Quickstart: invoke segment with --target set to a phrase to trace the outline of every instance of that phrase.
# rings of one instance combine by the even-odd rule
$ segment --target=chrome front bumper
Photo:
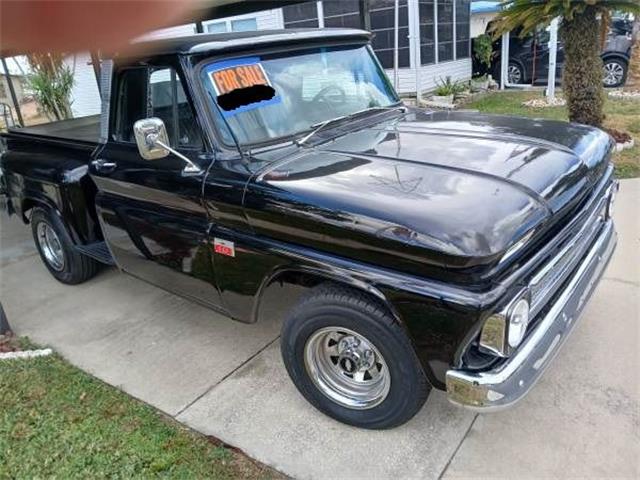
[[[495,369],[483,372],[472,372],[450,369],[446,374],[446,388],[450,402],[480,411],[498,410],[507,407],[521,399],[536,382],[568,336],[591,295],[615,249],[617,237],[611,219],[604,223],[600,233],[571,278],[543,318],[510,358]]]

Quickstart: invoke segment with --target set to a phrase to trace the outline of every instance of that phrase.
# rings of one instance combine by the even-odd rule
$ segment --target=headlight
[[[526,299],[522,298],[513,305],[508,316],[509,323],[508,334],[508,343],[510,347],[515,348],[519,345],[524,337],[529,321],[529,303]]]
[[[480,336],[479,342],[481,350],[503,357],[509,356],[513,350],[519,346],[525,335],[528,327],[530,310],[528,296],[526,291],[516,296],[514,300],[503,310],[490,316],[484,323]]]

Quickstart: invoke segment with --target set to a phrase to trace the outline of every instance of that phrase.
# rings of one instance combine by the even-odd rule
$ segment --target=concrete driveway
[[[620,241],[616,255],[572,336],[531,394],[515,407],[503,413],[477,415],[450,405],[443,393],[434,392],[421,412],[409,423],[392,431],[372,432],[344,426],[318,413],[304,401],[290,382],[280,361],[278,339],[280,320],[276,318],[253,325],[240,324],[109,268],[91,281],[76,287],[63,286],[50,276],[35,253],[28,228],[2,214],[0,226],[0,298],[16,332],[55,349],[80,368],[177,418],[183,423],[244,450],[249,455],[295,478],[384,478],[493,477],[640,477],[639,345],[640,291],[640,180],[623,180],[616,213]]]

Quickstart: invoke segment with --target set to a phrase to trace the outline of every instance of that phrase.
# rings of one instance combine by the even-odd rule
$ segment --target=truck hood
[[[340,153],[369,155],[436,166],[451,170],[471,172],[501,180],[527,193],[556,213],[568,204],[578,193],[595,184],[606,169],[608,156],[614,142],[605,132],[588,126],[545,120],[461,112],[423,112],[416,110],[392,121],[377,124],[366,130],[342,136],[323,146],[324,150]]]
[[[494,261],[524,236],[544,223],[559,217],[587,193],[606,169],[611,139],[598,129],[558,122],[461,113],[411,111],[401,116],[369,124],[362,128],[346,127],[340,136],[322,139],[316,147],[303,149],[292,158],[276,163],[250,183],[245,206],[249,222],[258,233],[362,260],[423,274],[425,265],[465,268]]]

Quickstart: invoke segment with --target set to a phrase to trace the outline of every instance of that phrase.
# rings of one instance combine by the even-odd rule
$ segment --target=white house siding
[[[421,83],[422,91],[429,91],[436,88],[436,82],[449,76],[452,81],[465,81],[470,79],[472,74],[472,62],[470,58],[433,65],[423,66],[421,72]],[[415,85],[413,89],[415,92]]]
[[[264,30],[283,29],[284,27],[282,13],[282,9],[274,9],[258,12],[253,14],[257,19],[258,30]]]
[[[243,19],[255,18],[258,31],[259,30],[267,30],[280,29],[284,28],[284,24],[281,9],[272,9],[252,13],[234,16],[217,19],[203,20],[203,26],[206,33],[206,25],[210,23],[223,22],[227,22],[229,25],[231,21]]]
[[[165,28],[152,31],[137,38],[137,40],[147,40],[169,38],[175,37],[192,35],[196,33],[196,29],[195,24],[187,24]]]
[[[472,69],[472,62],[470,58],[454,61],[422,66],[420,73],[421,88],[422,92],[427,92],[436,88],[436,82],[449,76],[454,81],[465,81],[471,79]],[[415,94],[416,88],[415,69],[399,69],[399,73],[398,92],[402,94]],[[394,70],[385,70],[392,84],[394,80]]]
[[[479,14],[472,14],[471,17],[470,30],[470,34],[471,38],[475,38],[480,35],[484,34],[490,21],[492,21],[497,15],[497,13],[481,13]]]
[[[74,54],[65,58],[64,62],[74,73],[74,83],[71,95],[71,109],[74,117],[82,117],[101,113],[100,98],[96,78],[93,67],[91,63],[91,58],[89,52],[82,52],[75,55],[75,71],[74,68]]]

